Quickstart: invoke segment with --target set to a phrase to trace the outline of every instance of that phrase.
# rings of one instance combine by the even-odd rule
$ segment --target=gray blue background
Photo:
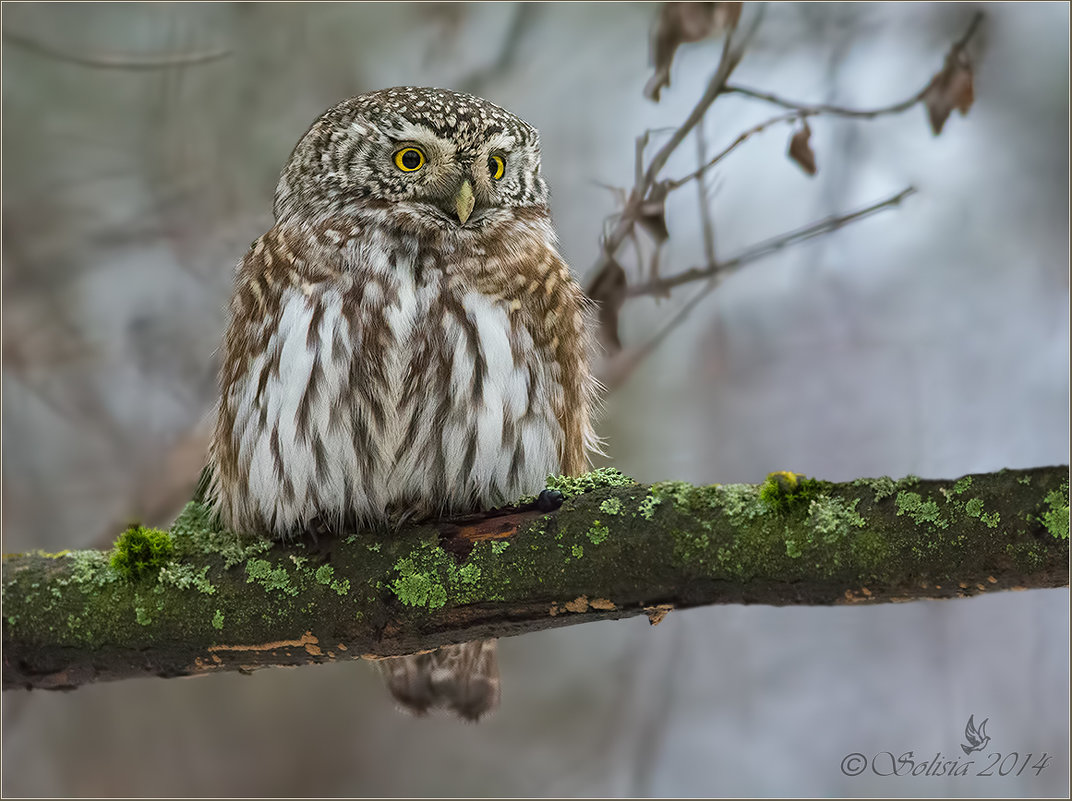
[[[642,98],[654,4],[189,4],[4,4],[3,30],[75,56],[227,51],[226,57],[184,69],[120,70],[77,65],[5,40],[3,51],[3,551],[107,545],[131,515],[163,524],[176,512],[202,464],[219,340],[234,262],[268,225],[275,178],[295,141],[320,111],[347,95],[403,83],[475,90],[538,126],[564,254],[582,278],[595,260],[602,220],[616,208],[604,184],[630,184],[636,135],[683,121],[718,60],[718,40],[685,47],[659,106]],[[498,716],[477,727],[397,715],[372,669],[357,663],[174,680],[132,680],[65,693],[3,694],[3,786],[5,795],[644,795],[1068,796],[1068,590],[1049,590],[866,608],[713,607],[672,614],[656,629],[641,618],[547,631],[501,642],[504,701]],[[775,128],[750,140],[711,177],[717,252],[727,257],[754,242],[915,185],[920,192],[904,206],[755,264],[727,279],[609,398],[600,426],[614,465],[642,481],[752,482],[785,468],[835,480],[886,474],[936,477],[1067,462],[1069,386],[1068,5],[986,3],[973,108],[933,138],[921,108],[872,122],[817,118],[811,124],[820,174],[811,179],[785,158],[789,129]],[[898,101],[926,83],[976,7],[971,4],[789,4],[772,4],[735,80],[793,98],[868,107]],[[994,750],[1054,754],[1043,775],[999,778],[846,778],[838,766],[850,751],[957,755],[967,716],[987,717]],[[672,195],[664,272],[698,264],[702,256],[694,190]],[[737,97],[719,99],[705,123],[711,153],[777,110]],[[643,343],[688,296],[628,304],[621,331],[626,344]],[[690,139],[665,172],[680,176],[696,166]]]

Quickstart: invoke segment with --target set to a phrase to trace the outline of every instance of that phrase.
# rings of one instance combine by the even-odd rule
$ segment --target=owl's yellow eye
[[[491,178],[496,181],[500,180],[503,176],[505,168],[505,162],[499,155],[490,155],[487,164]]]
[[[394,157],[394,162],[399,169],[405,172],[413,172],[418,170],[425,164],[425,157],[422,151],[414,147],[407,147],[398,151]]]

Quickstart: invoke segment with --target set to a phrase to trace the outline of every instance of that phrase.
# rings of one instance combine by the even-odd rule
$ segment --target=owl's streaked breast
[[[518,302],[480,291],[468,281],[424,259],[414,238],[377,236],[343,252],[340,272],[326,280],[292,282],[279,293],[277,313],[261,322],[267,345],[224,392],[223,405],[233,410],[235,484],[220,482],[220,509],[236,528],[261,528],[280,535],[293,532],[313,518],[371,520],[464,511],[495,506],[540,490],[549,474],[560,472],[563,432],[556,410],[563,404],[561,377],[552,353],[541,352],[521,317]]]

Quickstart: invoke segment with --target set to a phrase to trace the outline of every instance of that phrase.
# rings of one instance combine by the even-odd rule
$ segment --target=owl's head
[[[323,219],[358,206],[379,205],[408,212],[407,217],[426,219],[439,227],[479,226],[499,210],[527,206],[546,206],[549,192],[540,174],[539,140],[536,130],[516,116],[477,96],[433,88],[399,87],[363,94],[343,101],[322,114],[299,141],[281,175],[275,195],[275,219]]]

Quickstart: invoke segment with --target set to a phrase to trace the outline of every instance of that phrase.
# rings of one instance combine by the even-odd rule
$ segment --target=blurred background
[[[635,136],[681,124],[716,66],[719,38],[682,47],[659,105],[642,97],[657,4],[3,4],[3,551],[107,546],[130,517],[166,524],[188,497],[204,458],[220,336],[235,263],[270,223],[273,185],[293,145],[320,111],[349,95],[398,84],[434,85],[482,94],[538,127],[562,250],[581,279],[591,276],[604,219],[618,208],[611,187],[632,184]],[[176,680],[133,680],[59,693],[4,693],[2,791],[9,796],[775,795],[1068,796],[1069,591],[1052,590],[868,608],[716,607],[673,613],[656,629],[643,618],[570,627],[502,641],[503,708],[480,726],[400,716],[368,665],[342,664]],[[780,468],[836,480],[878,475],[939,477],[1067,462],[1069,385],[1069,5],[989,2],[976,46],[975,106],[934,138],[921,108],[869,122],[818,117],[810,123],[819,172],[811,178],[786,158],[788,126],[754,136],[708,181],[717,255],[916,186],[920,192],[900,207],[746,267],[726,280],[611,392],[600,426],[613,464],[641,481],[753,482]],[[772,3],[734,81],[795,99],[867,107],[900,101],[925,85],[976,9],[973,4],[813,4]],[[994,750],[1053,755],[1046,770],[1005,777],[845,777],[839,766],[848,752],[958,756],[967,717],[986,718]],[[671,195],[663,274],[702,263],[703,246],[694,187]],[[719,99],[704,122],[709,154],[778,110],[737,96]],[[685,286],[668,299],[629,301],[621,313],[625,346],[643,345],[694,291]],[[666,168],[666,176],[686,175],[698,162],[691,137]]]

